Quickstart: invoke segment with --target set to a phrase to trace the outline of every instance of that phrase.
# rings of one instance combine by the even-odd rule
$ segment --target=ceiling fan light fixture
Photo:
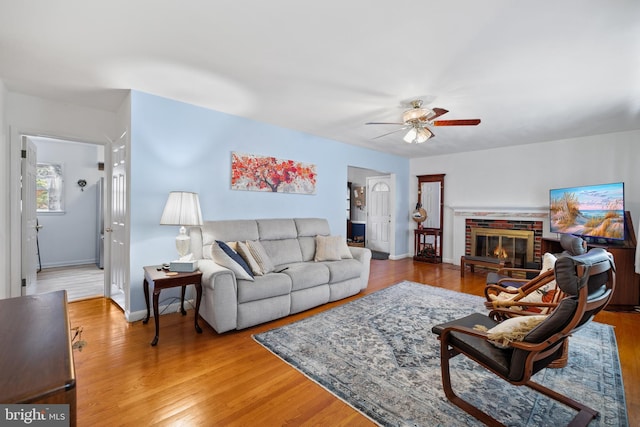
[[[432,110],[423,108],[413,108],[408,110],[403,113],[403,122],[406,123],[417,120],[423,119],[427,119],[436,114]]]
[[[417,134],[417,132],[415,128],[411,128],[403,138],[404,141],[408,143],[413,143],[416,138]]]
[[[423,143],[433,136],[433,135],[428,129],[419,127],[412,127],[403,138],[404,141],[408,143]]]
[[[429,129],[423,128],[421,128],[417,130],[416,143],[423,143],[425,142],[433,136],[433,133],[428,130]]]

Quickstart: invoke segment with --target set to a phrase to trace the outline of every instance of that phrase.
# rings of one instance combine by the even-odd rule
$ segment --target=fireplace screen
[[[510,262],[515,267],[525,267],[534,260],[534,232],[526,230],[511,230],[478,228],[471,228],[471,255],[489,257],[503,259]]]

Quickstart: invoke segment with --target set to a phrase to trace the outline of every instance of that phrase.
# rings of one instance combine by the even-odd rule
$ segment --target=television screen
[[[550,190],[550,232],[568,234],[602,239],[621,240],[625,239],[624,214],[624,182],[616,183],[564,188]]]

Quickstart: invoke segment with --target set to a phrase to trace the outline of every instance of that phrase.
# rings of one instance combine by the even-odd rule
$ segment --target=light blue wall
[[[64,213],[38,213],[38,222],[41,228],[38,233],[38,248],[42,268],[89,264],[95,263],[97,259],[96,247],[98,236],[98,210],[97,199],[99,178],[104,177],[104,172],[98,169],[98,161],[104,158],[102,154],[103,146],[46,139],[38,139],[34,142],[37,148],[37,158],[39,163],[58,163],[63,165],[63,181]],[[76,182],[83,178],[88,184],[81,189]]]
[[[174,239],[178,231],[177,227],[158,225],[168,193],[175,190],[193,191],[199,193],[203,217],[207,220],[297,217],[320,217],[328,219],[333,234],[346,235],[345,200],[348,166],[356,166],[396,174],[397,187],[395,205],[396,212],[405,212],[408,205],[409,159],[349,145],[144,93],[132,91],[131,102],[131,267],[131,312],[145,308],[142,287],[142,267],[172,260],[176,257]],[[231,152],[234,151],[316,164],[318,177],[315,195],[288,194],[264,192],[234,191],[230,189]],[[406,253],[408,235],[404,216],[395,229],[397,253]]]

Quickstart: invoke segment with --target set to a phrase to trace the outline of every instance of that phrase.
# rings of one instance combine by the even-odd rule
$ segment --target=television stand
[[[629,311],[640,305],[640,275],[635,273],[635,265],[636,237],[630,213],[629,211],[625,211],[625,225],[626,239],[617,243],[604,241],[604,243],[596,243],[593,239],[587,240],[587,245],[588,249],[598,247],[603,248],[613,255],[616,268],[616,285],[613,297],[605,309],[611,311]],[[559,253],[563,251],[558,238],[542,238],[541,245],[541,249],[542,253]]]

